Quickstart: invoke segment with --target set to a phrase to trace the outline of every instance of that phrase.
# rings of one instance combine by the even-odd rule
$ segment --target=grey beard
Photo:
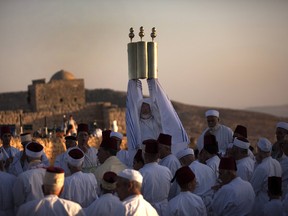
[[[214,126],[215,127],[209,128],[209,129],[211,133],[213,133],[219,129],[220,127],[220,125],[218,124]]]

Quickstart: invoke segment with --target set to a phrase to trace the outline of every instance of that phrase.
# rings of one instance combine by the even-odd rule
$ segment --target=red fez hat
[[[176,172],[174,177],[172,181],[176,178],[176,180],[180,187],[184,186],[195,179],[195,175],[191,169],[190,170],[189,166],[184,166],[180,168],[176,171]]]
[[[235,159],[232,157],[223,157],[221,159],[220,158],[219,169],[228,170],[232,170],[237,171],[237,168]]]
[[[110,135],[112,131],[110,130],[103,130],[102,133],[102,140],[106,139],[110,139]]]
[[[88,125],[84,123],[80,123],[78,126],[77,131],[77,133],[81,132],[85,132],[89,133],[89,129]]]
[[[211,134],[208,134],[204,136],[204,147],[203,147],[208,153],[213,154],[217,154],[219,150],[218,147],[218,143],[215,136]]]
[[[75,159],[80,159],[84,157],[84,155],[82,151],[83,150],[81,150],[77,148],[74,148],[69,151],[68,152],[69,156]]]
[[[103,139],[100,145],[100,147],[113,150],[117,151],[118,149],[118,144],[117,140],[113,139],[111,139],[110,137],[108,138]]]
[[[240,134],[241,135],[246,138],[247,138],[247,128],[246,127],[241,125],[237,125],[234,131],[234,133]]]
[[[282,178],[280,177],[275,176],[272,176],[268,177],[268,189],[271,194],[276,195],[281,195],[282,191]]]
[[[171,146],[171,139],[172,139],[171,135],[160,133],[158,138],[157,140],[159,144],[168,145],[166,146]]]
[[[76,141],[78,139],[74,136],[67,136],[66,135],[65,140],[72,140]]]
[[[147,139],[149,140],[144,140],[143,143],[145,146],[145,151],[146,153],[157,154],[159,152],[158,148],[158,144],[157,140],[151,139]]]
[[[103,180],[107,182],[112,184],[116,182],[117,178],[117,174],[111,171],[106,171],[108,172],[105,172],[103,176]]]
[[[2,126],[1,129],[1,136],[4,134],[8,133],[11,134],[11,131],[9,126]]]
[[[144,160],[142,156],[142,149],[138,149],[134,157],[134,160],[138,162],[143,162],[144,164]]]

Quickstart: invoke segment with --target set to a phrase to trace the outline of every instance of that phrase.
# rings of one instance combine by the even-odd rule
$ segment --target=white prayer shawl
[[[22,173],[17,177],[13,187],[13,194],[15,207],[17,208],[24,203],[25,203],[32,200],[39,199],[43,198],[44,197],[42,189],[43,181],[46,171],[46,169],[42,168],[36,168],[38,169],[34,169],[28,170]]]
[[[17,152],[13,160],[13,162],[10,166],[10,173],[17,176],[23,172],[28,170],[29,168],[29,164],[27,160],[24,160],[23,167],[22,166],[21,162],[21,158],[23,154],[23,151],[18,151],[20,152]],[[47,167],[51,164],[50,163],[45,153],[43,152],[41,159],[42,163],[45,167]]]
[[[236,161],[237,169],[237,176],[241,177],[242,179],[250,182],[252,175],[253,175],[255,162],[256,161],[252,160],[250,156],[248,156],[246,157]]]
[[[125,208],[124,204],[120,201],[118,197],[110,193],[107,193],[102,195],[97,199],[89,206],[85,209],[84,210],[87,216],[89,215],[106,216],[125,216]]]
[[[54,164],[55,167],[59,167],[63,169],[65,173],[65,177],[67,177],[71,175],[71,172],[68,166],[68,155],[67,151],[65,152],[64,152],[56,156],[56,158]]]
[[[206,206],[205,206],[203,201],[200,196],[196,195],[189,191],[185,191],[187,192],[182,192],[168,202],[168,211],[170,216],[192,216],[190,215],[197,216],[205,216],[207,215],[206,210]]]
[[[253,215],[263,215],[263,210],[264,204],[268,202],[269,199],[267,191],[268,191],[268,177],[271,176],[276,176],[281,177],[282,173],[281,164],[270,156],[268,157],[263,159],[261,163],[257,165],[254,171],[250,181],[255,193],[256,197],[255,196],[255,201],[252,212]]]
[[[212,208],[214,213],[214,215],[223,215],[227,216],[248,215],[251,210],[253,206],[255,195],[252,187],[250,183],[241,179],[240,177],[237,177],[227,184],[223,186],[215,193],[212,204]]]
[[[14,183],[16,179],[17,178],[13,175],[5,172],[0,171],[0,215],[3,216],[13,216],[14,214],[14,210],[13,195],[12,191]]]
[[[267,202],[264,206],[263,212],[263,216],[283,216],[284,210],[284,208],[283,208],[281,199],[273,199]]]
[[[219,168],[220,158],[216,155],[210,158],[205,161],[207,166],[208,166],[212,169],[214,174],[215,174],[215,178],[217,179],[219,175]]]
[[[214,131],[210,133],[214,135],[215,135],[216,139],[218,143],[219,152],[221,152],[221,154],[225,154],[227,148],[229,143],[232,143],[233,139],[233,131],[228,127],[224,125],[219,124],[218,128]],[[208,130],[211,130],[208,128],[206,128],[202,133],[198,139],[197,142],[197,147],[200,152],[203,149],[204,145],[204,136]]]
[[[65,178],[64,186],[64,190],[61,195],[60,197],[66,199],[73,201],[78,203],[84,208],[88,207],[94,200],[98,198],[97,193],[97,182],[95,176],[91,173],[84,173],[80,171],[78,172],[72,174],[72,175]]]
[[[130,163],[129,154],[128,150],[121,149],[121,150],[117,152],[116,157],[125,165],[129,168],[132,168],[133,166],[134,165]]]
[[[99,165],[98,160],[98,159],[97,155],[98,151],[97,149],[93,147],[89,147],[87,152],[85,153],[84,154],[84,162],[82,168],[84,173],[85,172],[90,172],[90,170],[98,166]]]
[[[62,199],[55,195],[49,195],[44,198],[35,200],[28,202],[21,206],[18,212],[17,216],[69,216],[85,216],[84,212],[79,204],[68,200]]]
[[[166,213],[168,202],[168,197],[171,185],[171,181],[173,177],[170,170],[166,167],[160,165],[155,162],[151,163],[149,163],[144,165],[139,171],[142,175],[143,176],[142,189],[142,194],[145,200],[147,200],[157,211],[159,215],[163,215],[164,216]]]
[[[285,197],[288,192],[288,158],[286,155],[280,162],[280,163],[282,170],[282,197]]]
[[[167,96],[159,83],[158,79],[148,79],[147,81],[149,90],[150,99],[151,101],[150,105],[153,117],[156,122],[160,119],[160,123],[161,129],[157,129],[153,125],[153,131],[142,133],[140,127],[140,105],[143,101],[142,88],[142,84],[140,80],[129,80],[128,85],[126,107],[126,127],[128,144],[129,156],[133,159],[136,152],[141,146],[143,139],[144,141],[147,137],[157,139],[160,132],[171,135],[172,137],[172,153],[175,154],[180,150],[185,148],[189,142],[189,138],[171,102]],[[153,137],[149,134],[155,133],[156,130],[158,134],[154,134]],[[145,135],[145,139],[144,139],[143,135]]]
[[[142,195],[134,195],[126,198],[123,202],[124,205],[126,209],[126,216],[158,216],[158,214],[157,212],[150,203],[145,200]]]

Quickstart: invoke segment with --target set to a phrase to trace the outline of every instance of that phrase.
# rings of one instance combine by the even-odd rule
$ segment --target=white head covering
[[[21,134],[20,137],[21,143],[26,142],[31,142],[32,141],[32,137],[30,133],[24,133],[26,134]]]
[[[132,169],[125,169],[119,173],[118,176],[122,177],[123,178],[127,179],[131,181],[135,181],[141,184],[142,184],[143,180],[143,178],[140,172]]]
[[[282,128],[288,130],[288,123],[286,122],[278,122],[276,126],[278,128]]]
[[[271,152],[272,148],[272,145],[270,141],[266,138],[262,138],[264,137],[260,138],[259,139],[257,143],[257,146],[264,152]]]
[[[113,131],[110,133],[110,137],[116,137],[122,140],[123,136],[124,135],[118,132]]]
[[[236,137],[233,142],[233,145],[243,149],[249,149],[250,144],[251,143],[240,140]]]
[[[43,184],[46,185],[55,186],[53,187],[59,188],[63,187],[64,183],[64,170],[60,168],[56,167],[48,167],[46,170],[46,172],[43,180]]]
[[[194,150],[191,148],[186,148],[182,150],[177,153],[176,156],[179,160],[180,159],[185,156],[188,155],[194,155]]]
[[[211,116],[214,116],[219,118],[219,112],[216,110],[208,110],[207,112],[206,110],[205,117]]]
[[[30,157],[35,158],[41,157],[43,153],[43,149],[44,149],[42,145],[39,143],[35,142],[32,142],[28,143],[25,147],[25,151],[26,155]]]
[[[82,166],[82,165],[84,161],[84,155],[85,155],[83,151],[79,148],[77,147],[73,147],[68,149],[67,154],[68,164],[69,164],[75,167],[79,167]],[[74,156],[78,155],[77,156],[77,157]],[[71,153],[73,152],[74,154]]]

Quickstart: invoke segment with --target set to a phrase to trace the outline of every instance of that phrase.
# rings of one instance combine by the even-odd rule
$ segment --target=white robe
[[[5,161],[9,158],[13,158],[13,159],[12,163],[11,162],[7,170],[5,171],[10,173],[13,174],[11,171],[11,165],[13,163],[15,155],[20,151],[16,148],[12,146],[10,146],[10,147],[6,149],[2,146],[0,148],[1,152],[2,150],[3,156],[3,160]]]
[[[216,155],[210,158],[205,161],[207,166],[208,166],[212,169],[214,174],[215,174],[215,178],[217,179],[219,175],[219,168],[220,158]]]
[[[288,192],[288,156],[284,155],[286,156],[284,157],[283,158],[280,162],[280,163],[282,170],[282,197],[285,197]]]
[[[255,195],[252,187],[250,183],[241,179],[240,177],[237,177],[227,184],[223,186],[215,193],[212,204],[212,208],[214,213],[214,215],[229,216],[240,216],[249,214],[253,206]]]
[[[85,214],[80,205],[74,202],[68,200],[62,199],[55,195],[49,195],[44,198],[31,201],[26,203],[21,206],[18,212],[17,216],[69,216],[85,216]]]
[[[38,169],[34,169],[28,170],[22,173],[17,177],[13,187],[13,194],[15,207],[17,208],[24,203],[25,203],[32,200],[39,199],[43,198],[44,197],[42,189],[43,181],[46,171],[46,169],[42,168],[36,168]]]
[[[17,178],[13,175],[5,172],[0,171],[0,216],[13,216],[14,214],[14,210],[13,195],[12,191],[14,183],[16,179]]]
[[[263,212],[263,216],[283,216],[284,208],[283,210],[282,201],[279,199],[273,199],[267,202],[264,206]]]
[[[232,129],[224,125],[219,124],[217,129],[210,134],[216,135],[215,136],[218,143],[219,152],[222,154],[225,154],[228,144],[233,142],[233,133]],[[202,133],[198,139],[197,142],[197,147],[200,152],[203,149],[204,145],[204,136],[206,133],[206,132],[210,130],[210,128],[206,128]]]
[[[83,172],[91,172],[91,170],[95,169],[99,164],[98,158],[97,155],[98,151],[97,149],[93,147],[89,147],[87,152],[85,153],[84,154],[84,161],[82,169],[83,169]]]
[[[158,214],[157,212],[150,203],[145,200],[142,195],[134,195],[127,197],[124,201],[123,199],[123,203],[126,209],[126,216],[158,216]]]
[[[54,165],[55,167],[59,167],[63,169],[65,173],[65,177],[67,177],[71,175],[71,172],[68,166],[68,158],[67,151],[64,152],[58,155],[57,156],[55,160]]]
[[[165,215],[167,209],[168,201],[168,197],[171,185],[172,176],[171,172],[167,167],[163,166],[160,165],[155,162],[151,163],[149,163],[144,165],[139,171],[142,175],[143,176],[142,189],[142,194],[145,200],[152,204],[152,205],[157,211],[159,215]]]
[[[64,186],[64,190],[61,195],[60,197],[69,200],[79,203],[83,208],[88,207],[94,200],[98,198],[97,193],[98,188],[97,187],[97,182],[95,176],[91,173],[84,173],[80,171],[78,172],[72,174],[72,175],[65,178]]]
[[[255,196],[255,201],[252,212],[253,215],[263,215],[263,208],[265,204],[266,203],[267,203],[269,199],[268,194],[268,177],[271,176],[276,176],[281,177],[282,175],[282,171],[280,163],[276,160],[270,156],[265,158],[264,158],[261,163],[257,165],[254,171],[250,181],[255,193],[256,197]]]
[[[85,209],[84,210],[87,216],[89,215],[106,216],[125,216],[125,208],[124,204],[120,201],[118,197],[110,193],[107,193],[102,195],[97,199],[89,206]]]
[[[243,180],[250,181],[251,178],[253,174],[254,170],[255,161],[250,158],[252,157],[248,156],[246,157],[236,161],[237,169],[237,176],[241,177]]]
[[[187,192],[181,192],[175,197],[169,201],[168,207],[168,211],[170,216],[189,216],[193,215],[194,216],[205,216],[207,215],[206,211],[206,207],[201,197],[189,191],[185,191]]]

